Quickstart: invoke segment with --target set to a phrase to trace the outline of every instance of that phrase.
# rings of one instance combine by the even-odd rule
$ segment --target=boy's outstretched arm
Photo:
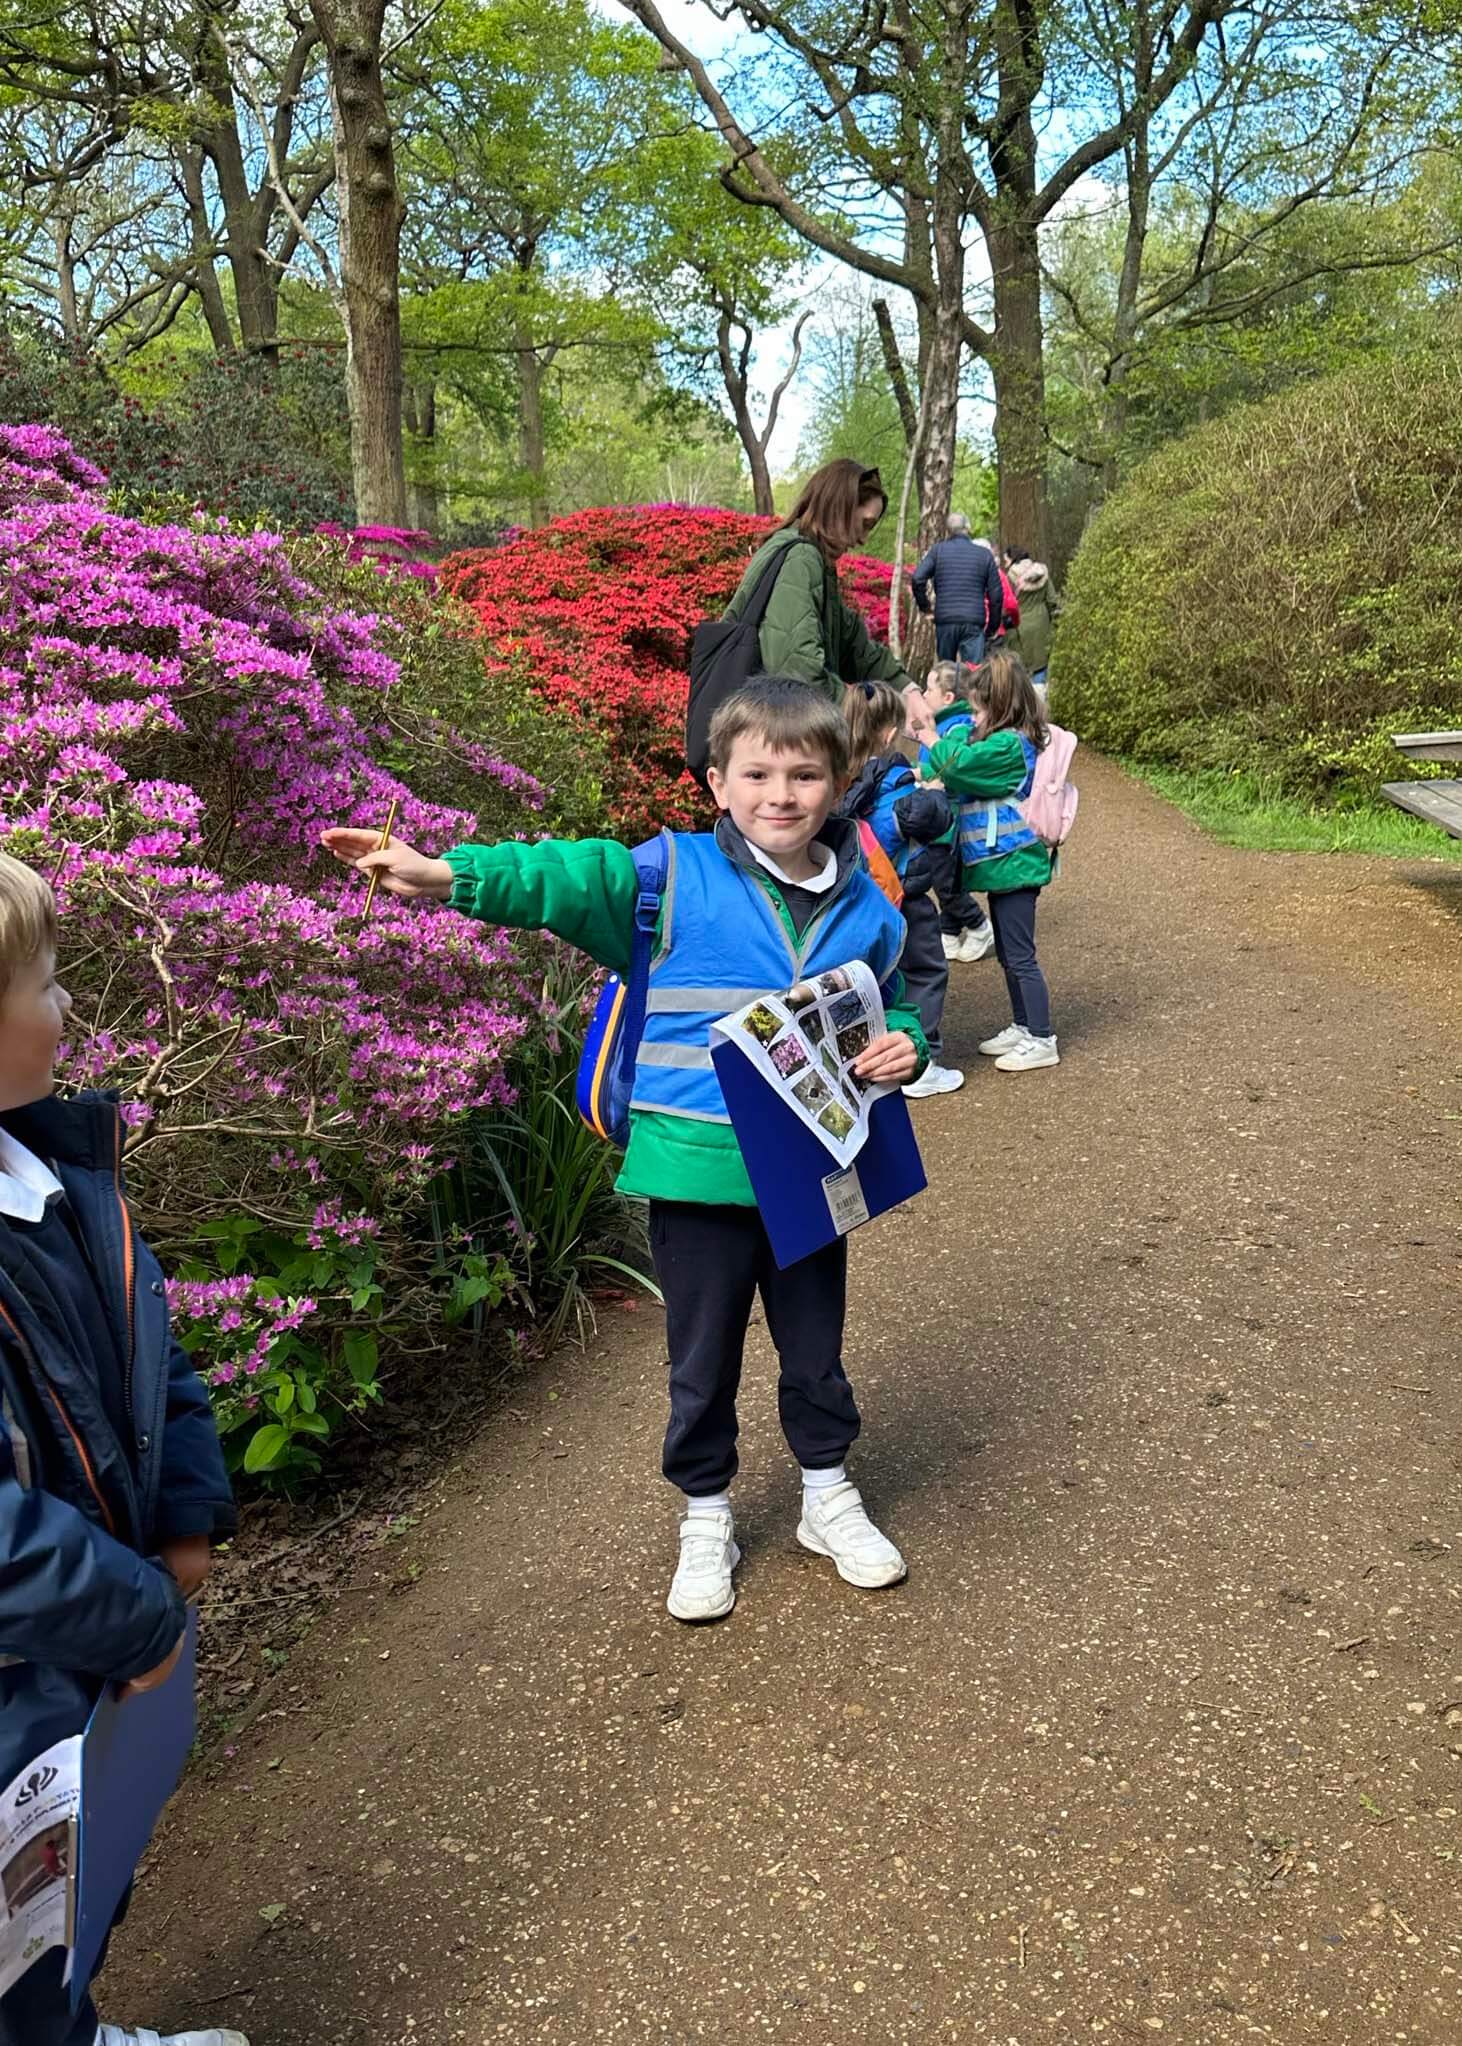
[[[621,976],[628,971],[638,880],[631,850],[613,840],[506,842],[493,846],[466,844],[453,848],[442,860],[431,859],[399,841],[381,850],[375,833],[341,828],[322,833],[322,842],[338,859],[365,874],[379,867],[386,891],[405,897],[432,897],[492,925],[552,932]]]

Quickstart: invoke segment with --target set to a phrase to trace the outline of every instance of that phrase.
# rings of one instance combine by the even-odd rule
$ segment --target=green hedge
[[[1267,776],[1297,795],[1348,804],[1373,802],[1379,782],[1405,775],[1390,733],[1462,725],[1462,364],[1443,355],[1377,361],[1226,417],[1160,450],[1120,487],[1092,522],[1071,569],[1052,669],[1055,713],[1094,746],[1142,761],[1190,770],[1225,769]]]

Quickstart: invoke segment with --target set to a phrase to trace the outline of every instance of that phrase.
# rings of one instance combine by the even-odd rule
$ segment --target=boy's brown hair
[[[1039,751],[1044,749],[1050,737],[1047,720],[1025,667],[1016,655],[999,650],[970,673],[970,698],[988,713],[981,736],[1008,729],[1023,733]]]
[[[802,748],[822,754],[835,782],[847,778],[849,753],[848,728],[841,713],[823,694],[801,680],[758,676],[719,706],[711,720],[708,741],[708,764],[724,775],[736,740],[750,735],[760,739],[774,752]]]
[[[895,742],[906,726],[907,710],[902,694],[885,680],[850,685],[846,690],[844,712],[849,734],[848,771],[855,776],[868,760]],[[891,727],[895,736],[891,742],[887,736]]]
[[[824,465],[805,483],[783,524],[785,529],[795,525],[804,536],[816,542],[829,560],[834,560],[865,539],[859,512],[862,503],[877,497],[886,512],[888,497],[877,468],[868,469],[852,458],[838,458]]]
[[[32,869],[11,856],[0,851],[0,1000],[5,999],[16,973],[37,959],[44,951],[55,949],[58,934],[55,900],[50,886]]]

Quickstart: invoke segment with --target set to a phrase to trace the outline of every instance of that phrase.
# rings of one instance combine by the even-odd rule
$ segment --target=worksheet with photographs
[[[858,1078],[852,1064],[887,1028],[877,982],[865,963],[856,961],[800,982],[783,993],[767,995],[712,1025],[712,1040],[735,1045],[758,1069],[840,1165],[851,1164],[867,1139],[869,1111],[874,1100],[895,1090],[890,1083],[873,1084]]]
[[[74,1862],[75,1826],[79,1806],[82,1739],[77,1735],[53,1745],[27,1765],[0,1795],[0,1995],[4,1994],[43,1951],[69,1942],[70,1884]]]

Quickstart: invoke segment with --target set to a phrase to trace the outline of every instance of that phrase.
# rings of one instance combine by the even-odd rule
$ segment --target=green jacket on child
[[[993,801],[1012,796],[1023,784],[1029,769],[1019,733],[1006,729],[978,739],[972,726],[960,725],[921,754],[920,771],[924,779],[939,779],[955,801]],[[1052,875],[1052,853],[1039,841],[1004,855],[963,863],[962,886],[967,890],[998,893],[1048,886]],[[957,706],[949,706],[938,722],[950,717]]]
[[[451,907],[497,926],[549,930],[623,978],[629,970],[639,883],[631,850],[614,840],[549,841],[457,846],[444,856],[454,874]],[[621,1192],[634,1197],[705,1204],[757,1205],[731,1124],[632,1107],[630,1137],[617,1185]],[[815,910],[799,932],[775,877],[742,850],[744,843],[725,817],[714,836],[726,859],[761,886],[795,953],[805,951],[822,910]],[[838,861],[839,877],[827,897],[827,907],[850,887],[875,887],[860,865],[855,826],[830,818],[819,835]],[[887,1028],[909,1034],[924,1062],[928,1048],[915,1010],[900,1001],[886,1006]],[[707,960],[705,984],[737,984],[735,960]],[[655,944],[659,948],[665,913],[663,904]]]

